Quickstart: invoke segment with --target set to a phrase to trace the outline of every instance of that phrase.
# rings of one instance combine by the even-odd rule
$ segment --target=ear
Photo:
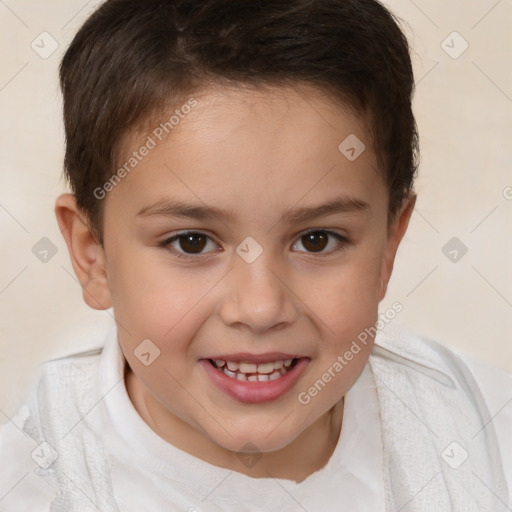
[[[381,280],[378,293],[378,298],[379,302],[383,299],[386,293],[389,280],[391,276],[395,258],[398,247],[407,229],[413,211],[416,200],[416,196],[412,191],[403,201],[400,209],[394,217],[388,227],[387,244],[381,267]]]
[[[102,310],[110,308],[112,304],[108,284],[105,261],[105,254],[102,245],[98,242],[90,229],[87,221],[77,206],[75,196],[71,194],[63,194],[57,198],[55,205],[55,212],[59,226],[68,248],[74,271],[82,287],[84,301],[93,309]]]

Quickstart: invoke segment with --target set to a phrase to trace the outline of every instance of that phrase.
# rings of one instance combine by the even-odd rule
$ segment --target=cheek
[[[191,345],[201,325],[211,313],[212,305],[208,292],[219,278],[211,273],[199,272],[193,273],[189,270],[172,269],[161,261],[146,262],[137,266],[133,258],[126,258],[112,269],[112,282],[115,289],[113,299],[115,316],[119,326],[119,339],[128,362],[133,370],[149,389],[157,390],[158,395],[165,400],[171,400],[181,389],[176,381],[182,382],[191,377],[189,373],[198,356]],[[145,352],[157,353],[158,357],[148,367],[135,355],[140,354],[143,340],[152,340]]]
[[[378,309],[377,290],[380,277],[379,266],[376,258],[365,259],[361,257],[357,264],[341,267],[327,279],[323,281],[323,286],[314,289],[307,302],[308,307],[313,311],[318,320],[315,325],[319,326],[317,358],[311,378],[301,390],[302,394],[298,396],[299,403],[304,404],[306,399],[308,405],[304,411],[311,420],[326,412],[333,405],[350,389],[361,373],[367,361],[373,345],[372,330],[378,318]]]
[[[326,331],[340,339],[346,339],[376,321],[378,306],[378,291],[380,279],[380,259],[370,251],[366,254],[361,253],[349,263],[330,270],[321,277],[317,276],[316,285],[310,287],[307,296],[306,303],[317,316],[323,321]]]
[[[181,328],[186,322],[184,321],[202,300],[214,282],[213,276],[204,273],[194,272],[189,269],[178,269],[165,264],[165,259],[156,254],[154,258],[148,258],[142,250],[138,257],[121,258],[112,264],[109,270],[110,277],[109,281],[116,317],[119,321],[131,325],[133,330],[148,336],[163,337],[171,330]]]

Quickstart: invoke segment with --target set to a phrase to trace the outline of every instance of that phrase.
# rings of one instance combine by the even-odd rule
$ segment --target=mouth
[[[224,373],[229,378],[244,382],[263,382],[272,381],[281,378],[294,368],[298,361],[298,358],[288,358],[290,359],[263,362],[265,363],[259,363],[244,361],[241,362],[218,359],[209,361],[216,369]]]
[[[269,356],[258,361],[253,357],[242,357],[235,360],[228,358],[201,359],[199,362],[214,385],[224,393],[240,402],[247,403],[259,403],[273,401],[287,394],[296,383],[311,361],[309,357],[292,357],[286,354],[286,358],[275,355],[272,361]]]

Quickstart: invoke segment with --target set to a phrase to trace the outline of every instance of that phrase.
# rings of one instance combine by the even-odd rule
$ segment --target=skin
[[[167,442],[205,461],[255,477],[281,477],[300,482],[327,463],[337,443],[342,426],[344,395],[359,377],[371,351],[373,339],[305,406],[298,401],[297,394],[308,389],[350,346],[359,333],[377,322],[378,304],[385,294],[397,248],[406,230],[416,200],[412,194],[406,198],[398,214],[388,222],[388,192],[374,154],[368,130],[363,121],[317,91],[306,87],[254,89],[210,87],[197,96],[198,105],[104,199],[104,246],[99,245],[70,193],[57,198],[55,211],[87,304],[96,309],[114,308],[120,344],[127,361],[125,381],[130,400],[144,421]],[[299,354],[311,360],[293,389],[277,400],[256,404],[241,403],[215,387],[199,362],[201,358],[240,352],[261,353],[275,351]],[[234,218],[228,220],[136,215],[143,209],[169,199],[231,210]],[[340,195],[366,202],[366,209],[324,215],[308,220],[290,222],[281,218],[282,210],[321,205]],[[182,258],[175,255],[191,249],[177,240],[165,247],[158,244],[181,230],[196,230],[208,237],[201,253]],[[355,161],[349,161],[337,147],[351,133],[365,143],[366,149]],[[144,366],[133,353],[143,339],[150,339],[162,352],[150,366]],[[248,235],[254,238],[264,251],[254,262],[248,264],[235,250]],[[243,465],[238,452],[250,441],[263,456],[253,467]],[[122,141],[125,157],[141,145],[148,134],[132,132]],[[312,229],[325,231],[315,237],[315,247],[303,235]],[[346,237],[342,243],[325,229]]]

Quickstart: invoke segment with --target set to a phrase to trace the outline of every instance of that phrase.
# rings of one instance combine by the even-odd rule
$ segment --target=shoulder
[[[470,373],[484,393],[488,391],[495,395],[496,389],[499,388],[504,396],[510,395],[512,391],[512,374],[506,371],[449,347],[437,340],[405,329],[395,329],[378,333],[372,353],[372,357],[386,359],[406,366],[414,370],[424,372],[426,368],[439,371],[457,380],[461,378],[461,373]]]
[[[101,348],[97,350],[74,354],[66,357],[52,360],[41,364],[38,369],[32,389],[26,402],[30,409],[31,414],[38,416],[41,421],[53,421],[53,418],[62,420],[69,420],[71,416],[86,412],[90,400],[93,396],[97,387],[101,353]],[[67,413],[61,417],[60,415],[55,416],[55,412]],[[53,410],[51,415],[45,414],[48,410]]]
[[[10,420],[30,436],[36,438],[37,434],[34,430],[47,414],[49,407],[55,412],[55,407],[66,404],[67,408],[73,404],[80,406],[81,401],[68,400],[73,397],[83,396],[96,387],[102,348],[78,353],[44,362],[38,366],[28,390],[16,415]]]
[[[506,371],[450,348],[438,341],[409,331],[396,329],[377,334],[370,358],[373,368],[387,375],[402,374],[405,378],[406,385],[416,397],[436,397],[428,404],[440,412],[443,404],[447,405],[446,413],[451,416],[465,401],[480,411],[482,422],[478,432],[485,430],[487,436],[492,438],[491,431],[494,431],[508,488],[512,489],[512,409],[512,374]],[[429,394],[427,390],[437,390],[436,394]]]
[[[59,456],[58,438],[64,436],[87,411],[94,398],[101,349],[72,355],[43,363],[38,367],[28,391],[14,416],[10,418],[0,426],[0,456],[2,460],[0,467],[0,496],[5,496],[1,503],[9,510],[27,512],[47,509],[55,498],[58,485],[48,470]]]
[[[96,349],[77,353],[63,357],[47,361],[39,365],[38,369],[36,385],[48,385],[51,387],[51,382],[58,382],[60,387],[61,384],[72,384],[72,388],[79,387],[78,383],[85,382],[89,383],[94,376],[97,375],[102,351],[102,346]]]

